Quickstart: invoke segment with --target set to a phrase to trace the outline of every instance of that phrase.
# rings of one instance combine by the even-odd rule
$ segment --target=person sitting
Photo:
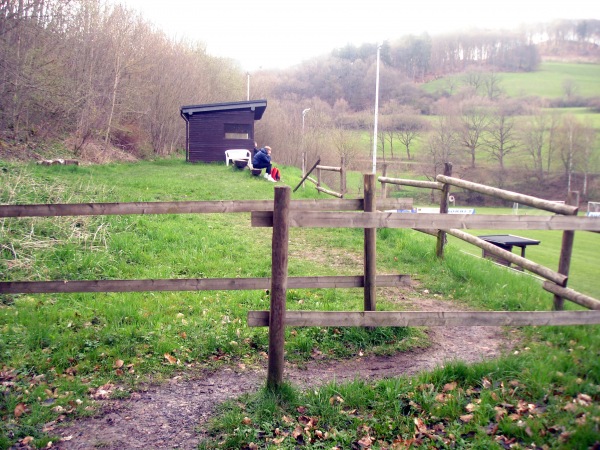
[[[252,160],[252,165],[254,169],[261,169],[265,168],[266,172],[264,176],[269,181],[276,182],[270,175],[272,166],[271,161],[271,147],[266,146],[260,149],[254,156]]]

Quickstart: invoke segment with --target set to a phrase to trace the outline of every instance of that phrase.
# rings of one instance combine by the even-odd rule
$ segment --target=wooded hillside
[[[28,159],[42,154],[57,142],[84,160],[91,142],[96,155],[116,148],[135,157],[170,154],[184,145],[184,124],[178,113],[180,105],[246,100],[246,75],[233,61],[208,55],[202,43],[174,41],[134,11],[99,0],[6,0],[0,6],[0,155]],[[577,114],[566,118],[549,113],[548,107],[600,107],[598,96],[582,95],[576,81],[567,77],[555,98],[525,97],[517,101],[506,94],[501,73],[534,73],[543,58],[600,61],[600,20],[580,20],[541,24],[514,31],[475,31],[435,36],[406,36],[384,43],[381,49],[379,150],[382,158],[409,161],[421,175],[434,175],[442,162],[451,159],[471,169],[479,169],[481,161],[494,168],[495,182],[501,186],[507,181],[507,168],[516,165],[542,183],[553,172],[564,173],[566,185],[576,173],[587,191],[587,174],[597,172],[595,124]],[[325,163],[337,164],[343,155],[351,168],[361,170],[361,160],[371,159],[372,142],[365,141],[373,127],[373,103],[377,48],[373,43],[334,49],[329,55],[285,71],[261,71],[251,74],[251,98],[268,98],[270,107],[256,129],[259,143],[273,146],[276,162],[300,166],[302,150],[313,160],[320,155]],[[422,88],[431,79],[444,83],[435,90]],[[312,108],[306,118],[300,114],[305,108]]]

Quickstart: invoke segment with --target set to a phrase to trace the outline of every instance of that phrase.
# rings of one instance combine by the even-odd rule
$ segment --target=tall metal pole
[[[376,174],[377,147],[378,118],[379,89],[379,76],[380,54],[381,44],[379,44],[377,48],[376,78],[375,104],[374,121],[374,127],[373,150],[373,174]]]
[[[307,108],[302,111],[302,176],[304,177],[306,174],[306,156],[305,147],[304,134],[305,116],[308,111],[310,111],[310,108]],[[304,187],[304,183],[302,183],[303,188]]]
[[[248,71],[247,73],[247,99],[249,102],[250,92],[250,75]]]

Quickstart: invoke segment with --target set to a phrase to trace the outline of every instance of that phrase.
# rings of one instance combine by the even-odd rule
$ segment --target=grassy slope
[[[600,96],[600,64],[586,64],[546,62],[541,64],[538,71],[523,73],[500,73],[500,85],[510,97],[519,97],[538,96],[544,98],[559,98],[564,96],[563,83],[568,80],[572,80],[576,87],[576,95],[587,97]],[[446,78],[441,78],[427,83],[421,87],[426,91],[432,93],[446,89],[448,83]],[[461,82],[461,75],[453,76]]]
[[[42,425],[56,419],[59,405],[71,415],[84,414],[89,403],[88,390],[114,380],[127,389],[135,386],[136,378],[168,376],[182,366],[169,364],[168,355],[188,367],[234,363],[255,364],[266,349],[266,330],[245,327],[246,310],[268,308],[268,298],[260,292],[230,292],[42,295],[3,296],[0,311],[0,362],[7,385],[3,386],[0,413],[4,418],[0,435],[0,449],[29,434],[36,437],[35,445],[44,446],[51,438],[41,431]],[[600,373],[591,355],[599,352],[596,327],[566,327],[558,329],[530,330],[532,339],[553,342],[554,365],[564,376],[544,372],[550,354],[547,347],[532,342],[524,356],[514,355],[506,361],[464,370],[458,366],[426,376],[419,383],[430,386],[416,393],[406,379],[378,384],[375,389],[361,385],[328,387],[287,403],[275,401],[266,406],[251,399],[244,412],[233,407],[213,429],[236,449],[277,426],[288,427],[271,409],[291,417],[299,404],[308,409],[306,415],[320,417],[322,428],[336,438],[323,443],[348,448],[361,438],[361,425],[367,426],[372,437],[391,442],[395,436],[410,436],[414,431],[413,414],[432,408],[428,416],[444,417],[455,436],[475,432],[483,444],[493,442],[482,430],[495,402],[517,402],[499,386],[522,373],[523,400],[540,403],[544,393],[563,385],[559,399],[551,398],[553,412],[576,394],[597,395]],[[203,216],[142,216],[4,220],[0,229],[3,253],[0,268],[4,279],[59,279],[269,276],[269,231],[250,228],[247,214]],[[1,202],[6,203],[57,202],[200,200],[272,198],[273,184],[221,165],[189,165],[177,160],[90,167],[7,167]],[[433,238],[408,230],[379,230],[378,235],[378,270],[417,275],[423,286],[438,296],[459,299],[477,308],[504,309],[548,309],[552,298],[533,281],[464,255],[451,246],[445,262],[435,260]],[[332,358],[354,355],[360,350],[382,353],[404,348],[422,334],[417,330],[299,329],[286,332],[287,359],[300,361],[310,357],[313,347]],[[290,247],[301,256],[290,260],[290,275],[324,275],[338,273],[361,273],[362,267],[329,265],[322,249],[335,249],[360,256],[363,247],[361,230],[292,230]],[[291,290],[288,295],[289,309],[356,310],[362,308],[361,290]],[[457,382],[466,390],[470,385],[480,393],[483,376],[491,378],[495,391],[487,393],[477,424],[465,425],[458,418],[467,403],[476,398],[461,393],[448,411],[432,412],[441,405],[434,400],[446,382]],[[570,413],[546,418],[571,431],[576,417]],[[525,442],[531,439],[508,422],[501,424],[504,433]],[[300,179],[297,169],[283,168],[283,179],[293,187]],[[251,414],[255,425],[243,428],[233,418]],[[317,197],[313,188],[299,189],[292,198]],[[345,405],[330,402],[332,390],[344,396]],[[317,254],[320,263],[306,256],[307,249]],[[591,418],[598,411],[579,405]],[[380,301],[381,310],[399,307]],[[408,406],[410,397],[419,404],[418,410]],[[18,416],[19,405],[25,405],[27,412]],[[595,431],[593,421],[581,429]],[[311,445],[319,448],[318,438]],[[394,399],[407,398],[399,404]]]

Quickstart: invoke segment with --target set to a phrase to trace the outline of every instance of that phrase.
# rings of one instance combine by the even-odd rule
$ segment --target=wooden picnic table
[[[481,239],[510,252],[512,252],[513,247],[517,247],[521,248],[521,257],[525,258],[525,251],[527,246],[532,245],[539,245],[541,241],[508,234],[503,234],[501,235],[491,235],[477,236]],[[491,259],[503,265],[510,267],[511,263],[503,258],[492,254],[483,249],[483,257]]]

